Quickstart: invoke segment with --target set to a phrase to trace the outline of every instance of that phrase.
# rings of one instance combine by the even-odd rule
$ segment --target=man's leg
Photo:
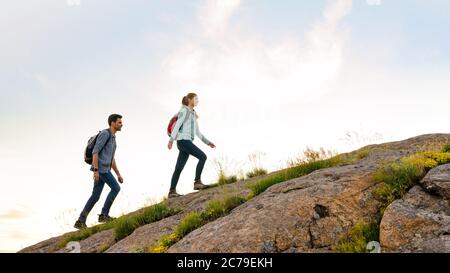
[[[79,217],[79,221],[83,223],[85,223],[88,215],[94,206],[98,201],[99,199],[105,183],[101,176],[100,177],[99,181],[95,182],[94,183],[93,189],[92,193],[85,206]]]
[[[180,141],[176,143],[179,150],[179,153],[175,169],[172,177],[170,190],[173,191],[175,190],[181,173],[185,166],[189,157],[189,154],[182,150],[183,142],[184,141]]]
[[[109,186],[111,190],[110,191],[105,201],[104,205],[102,209],[102,213],[101,214],[108,217],[110,209],[116,197],[120,191],[120,186],[115,178],[110,171],[109,173],[100,174],[100,175],[108,186]]]

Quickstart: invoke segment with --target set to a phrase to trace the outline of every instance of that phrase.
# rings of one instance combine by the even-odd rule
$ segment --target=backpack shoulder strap
[[[189,111],[185,111],[187,112],[182,124],[180,127],[180,130],[182,128],[184,123],[185,123],[187,119],[190,114],[190,112]],[[177,115],[178,116],[180,114],[181,110],[181,108]]]
[[[191,113],[190,113],[188,110],[185,118],[183,122],[183,123],[186,122],[186,121]]]

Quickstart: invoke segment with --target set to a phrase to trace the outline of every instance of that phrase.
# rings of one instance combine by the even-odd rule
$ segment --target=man
[[[86,228],[86,218],[99,199],[105,184],[109,186],[111,190],[106,199],[100,215],[99,216],[98,221],[102,223],[108,222],[116,219],[108,215],[113,202],[120,191],[120,187],[117,181],[111,172],[111,167],[117,175],[119,183],[123,183],[123,179],[118,169],[114,156],[116,148],[116,140],[115,136],[118,131],[121,131],[122,125],[122,116],[117,114],[111,114],[108,119],[109,128],[102,131],[99,134],[92,152],[93,156],[92,161],[91,171],[93,171],[94,184],[92,193],[84,208],[74,226],[75,228],[79,229]]]

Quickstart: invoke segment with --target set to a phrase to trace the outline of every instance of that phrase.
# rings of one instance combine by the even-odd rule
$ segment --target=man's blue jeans
[[[105,184],[107,184],[111,189],[105,201],[101,214],[105,215],[109,215],[109,211],[114,201],[120,190],[120,186],[115,178],[110,171],[107,173],[100,173],[100,178],[98,182],[94,182],[93,190],[91,195],[84,208],[80,215],[79,220],[85,222],[88,215],[92,209],[99,199]]]

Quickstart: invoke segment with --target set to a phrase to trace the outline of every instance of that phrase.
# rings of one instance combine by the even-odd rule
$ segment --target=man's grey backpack
[[[88,143],[85,149],[84,158],[85,162],[90,165],[92,164],[93,160],[93,150],[97,141],[97,139],[101,131],[98,131],[100,132],[96,135],[91,137],[88,141]],[[109,130],[108,129],[109,137],[106,143],[104,144],[108,143],[111,138],[111,134]],[[103,147],[102,148],[103,150]],[[101,153],[101,150],[100,151]]]

